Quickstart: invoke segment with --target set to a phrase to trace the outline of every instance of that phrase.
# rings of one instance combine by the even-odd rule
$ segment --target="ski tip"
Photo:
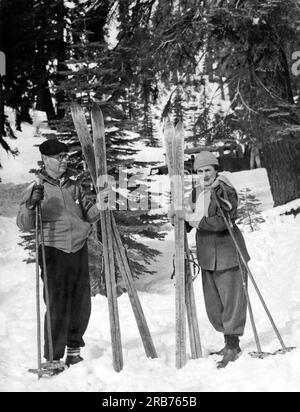
[[[93,132],[98,129],[102,131],[100,132],[104,135],[105,132],[104,131],[105,127],[103,114],[101,110],[99,105],[96,103],[94,103],[92,107],[91,114],[93,128]]]
[[[71,109],[71,111],[78,111],[82,110],[81,106],[76,101],[72,101],[70,105]]]
[[[83,107],[78,103],[74,101],[73,101],[70,106],[71,112],[71,116],[72,116],[75,127],[81,122],[82,124],[86,124],[86,118]]]
[[[179,121],[177,124],[175,129],[176,133],[184,133],[184,125],[182,121]]]
[[[95,116],[95,114],[102,117],[103,119],[103,114],[101,109],[98,103],[94,102],[92,105],[92,115],[94,114]]]
[[[171,135],[173,136],[175,132],[175,129],[173,123],[169,117],[166,117],[164,121],[163,128],[163,132],[165,136],[170,137],[169,135]]]
[[[172,120],[171,122],[170,116],[167,116],[163,118],[163,124],[164,128],[167,127],[172,127],[173,125]]]

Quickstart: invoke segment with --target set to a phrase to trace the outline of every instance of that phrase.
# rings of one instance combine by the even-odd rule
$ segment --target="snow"
[[[247,245],[252,258],[250,267],[287,346],[298,347],[293,352],[260,360],[251,358],[248,353],[256,349],[249,319],[241,344],[243,353],[240,359],[223,370],[216,370],[216,357],[208,357],[209,352],[223,346],[222,336],[214,331],[206,316],[203,299],[200,274],[194,282],[199,324],[204,355],[202,359],[188,361],[187,365],[181,370],[175,369],[175,294],[174,281],[170,279],[174,246],[172,230],[163,242],[148,241],[149,246],[154,246],[163,253],[153,265],[156,275],[142,278],[137,282],[138,292],[159,358],[154,360],[146,358],[127,294],[123,295],[118,299],[124,360],[124,370],[120,373],[113,372],[107,299],[99,295],[92,299],[92,315],[85,337],[86,346],[82,352],[85,361],[72,367],[58,376],[39,380],[27,370],[36,366],[35,266],[23,263],[28,254],[19,246],[20,234],[15,224],[15,219],[0,215],[0,264],[1,268],[0,287],[0,391],[18,392],[205,392],[300,392],[300,259],[300,216],[279,216],[286,211],[299,207],[300,199],[282,207],[272,208],[273,204],[265,169],[230,174],[231,181],[240,189],[249,187],[261,201],[265,223],[260,224],[260,230],[245,234]],[[281,347],[252,286],[250,286],[250,294],[263,351],[273,352]],[[23,183],[28,171],[35,161],[35,157],[24,157],[9,163],[3,171],[7,183],[16,175]],[[30,153],[36,140],[29,136],[29,129],[24,132],[23,154]],[[190,233],[190,244],[194,244],[194,233]]]
[[[33,115],[33,125],[26,123],[22,124],[22,132],[14,131],[18,140],[9,140],[8,142],[13,150],[16,146],[19,151],[19,155],[14,158],[12,155],[8,154],[0,147],[0,158],[3,169],[0,169],[0,176],[2,183],[9,183],[20,184],[32,181],[34,176],[28,172],[33,168],[37,168],[37,163],[41,158],[37,145],[46,139],[41,137],[41,132],[46,130],[44,129],[39,130],[40,133],[35,134],[38,128],[44,125],[46,118],[44,112],[35,111]],[[12,126],[14,123],[14,115],[11,109],[5,109]]]

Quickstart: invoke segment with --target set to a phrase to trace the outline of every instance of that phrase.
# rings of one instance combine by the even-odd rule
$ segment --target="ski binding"
[[[28,372],[38,375],[39,377],[46,376],[53,376],[58,374],[62,372],[67,369],[67,367],[64,362],[60,361],[54,361],[52,362],[46,362],[41,364],[41,368],[39,369],[29,369]]]

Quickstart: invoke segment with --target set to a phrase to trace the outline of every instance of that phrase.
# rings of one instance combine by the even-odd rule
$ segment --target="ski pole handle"
[[[32,191],[30,199],[28,202],[29,206],[31,209],[35,209],[40,202],[44,199],[44,187],[42,184],[38,183],[36,183],[33,188]]]

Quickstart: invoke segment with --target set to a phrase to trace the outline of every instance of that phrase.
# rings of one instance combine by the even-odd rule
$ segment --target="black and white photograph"
[[[199,407],[201,392],[249,393],[300,392],[300,0],[0,0],[0,392],[59,392],[96,393],[98,407],[122,407],[130,410],[142,407]]]

